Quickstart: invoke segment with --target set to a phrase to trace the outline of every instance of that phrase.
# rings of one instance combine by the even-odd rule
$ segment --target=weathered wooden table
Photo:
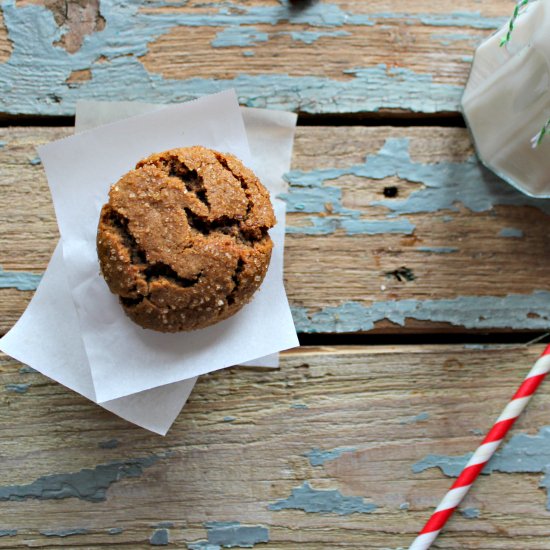
[[[512,0],[416,0],[327,1],[293,8],[284,0],[205,3],[198,0],[3,0],[0,5],[0,334],[10,329],[29,301],[58,239],[52,204],[35,146],[71,134],[75,101],[82,98],[175,102],[234,86],[243,105],[293,110],[300,114],[287,202],[289,208],[285,280],[303,347],[285,354],[277,371],[236,368],[201,377],[189,401],[167,437],[154,436],[123,421],[6,356],[0,356],[0,548],[148,548],[151,544],[203,550],[235,546],[277,549],[406,548],[526,372],[542,347],[524,345],[550,326],[550,203],[522,196],[479,166],[457,108],[475,45],[504,22],[513,6]],[[485,476],[481,477],[435,547],[441,548],[542,549],[550,548],[550,398],[544,385]]]

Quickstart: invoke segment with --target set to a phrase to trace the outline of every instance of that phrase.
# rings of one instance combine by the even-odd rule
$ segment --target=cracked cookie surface
[[[108,203],[101,210],[97,236],[97,248],[101,271],[111,291],[119,296],[121,305],[128,316],[142,327],[164,332],[175,332],[203,328],[230,317],[249,301],[265,277],[271,256],[272,242],[267,231],[276,223],[268,192],[253,173],[234,156],[196,146],[176,149],[153,155],[141,161],[110,188]]]

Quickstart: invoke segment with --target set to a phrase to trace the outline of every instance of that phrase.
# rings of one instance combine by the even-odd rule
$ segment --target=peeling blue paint
[[[439,254],[450,254],[459,251],[459,249],[455,247],[429,247],[425,246],[427,247],[418,247],[414,250],[421,252]]]
[[[473,156],[461,162],[443,162],[427,164],[412,161],[409,150],[410,143],[408,138],[389,138],[377,153],[368,155],[364,163],[341,168],[326,168],[304,172],[297,170],[288,172],[285,177],[289,185],[288,191],[280,196],[287,204],[287,211],[318,214],[307,218],[305,225],[297,226],[289,225],[286,232],[313,235],[327,235],[341,228],[349,235],[394,233],[412,234],[416,228],[409,220],[400,216],[408,214],[430,213],[442,210],[458,210],[459,203],[473,212],[489,211],[496,205],[532,206],[550,215],[550,203],[525,196],[485,169]],[[373,201],[369,206],[382,206],[388,209],[385,220],[362,219],[368,212],[344,207],[341,187],[326,184],[348,176],[380,180],[390,177],[396,177],[422,186],[405,198]],[[419,247],[420,252],[449,253],[456,251],[456,247]],[[447,222],[453,218],[445,215],[442,221]]]
[[[417,415],[413,417],[408,417],[400,421],[400,424],[411,424],[419,422],[426,421],[430,417],[429,413],[425,412],[422,412]]]
[[[492,29],[496,30],[506,23],[510,19],[507,17],[490,17],[484,16],[479,12],[454,12],[450,14],[428,14],[412,15],[425,25],[431,26],[452,27],[461,27],[490,30]]]
[[[57,27],[51,11],[39,5],[16,6],[15,0],[4,0],[2,4],[4,20],[13,48],[9,60],[0,66],[0,94],[3,112],[14,114],[73,115],[76,99],[135,100],[155,102],[180,102],[232,87],[236,88],[241,103],[253,107],[266,107],[315,113],[365,112],[393,108],[424,112],[454,111],[458,108],[463,87],[434,81],[431,74],[419,74],[407,69],[378,66],[352,68],[344,71],[353,78],[345,79],[310,76],[291,76],[284,74],[240,75],[227,79],[190,78],[186,80],[164,79],[161,75],[149,73],[138,59],[148,52],[148,44],[177,26],[209,26],[223,28],[238,25],[274,24],[287,19],[293,24],[315,27],[342,27],[346,25],[373,25],[375,17],[345,12],[335,5],[321,3],[292,16],[285,6],[251,6],[236,4],[233,10],[221,8],[194,13],[172,12],[153,13],[140,11],[138,3],[120,3],[113,0],[104,0],[101,4],[101,13],[106,22],[104,30],[85,37],[81,49],[72,54],[54,45],[65,31]],[[91,79],[76,86],[66,81],[74,70],[91,70]],[[477,17],[470,17],[466,25],[475,26]],[[47,60],[33,64],[29,60]]]
[[[12,537],[17,535],[18,531],[15,529],[0,529],[0,537],[4,537],[8,536]]]
[[[46,530],[41,530],[40,533],[41,534],[48,537],[66,537],[70,536],[88,534],[89,530],[85,528],[76,528],[72,529],[68,529]]]
[[[36,370],[29,366],[26,365],[19,368],[19,373],[22,374],[32,374],[40,372]]]
[[[25,272],[8,272],[3,270],[0,265],[0,288],[15,288],[19,290],[36,290],[43,274],[37,274]]]
[[[6,384],[5,387],[6,391],[21,394],[26,394],[30,386],[30,384]]]
[[[505,473],[540,473],[545,474],[539,485],[547,490],[547,509],[550,510],[550,426],[545,426],[539,430],[538,435],[532,435],[521,433],[514,435],[504,447],[496,453],[483,470],[481,474],[489,474],[494,471]],[[418,473],[430,468],[437,467],[446,475],[450,477],[457,477],[473,453],[458,456],[430,455],[412,466],[412,472]]]
[[[268,508],[276,511],[290,509],[302,510],[309,513],[335,513],[341,515],[347,515],[355,513],[372,513],[378,506],[373,503],[366,503],[362,497],[344,496],[337,490],[318,490],[311,487],[308,482],[304,482],[302,486],[293,489],[290,497],[278,501],[269,505]]]
[[[267,33],[259,31],[253,27],[249,27],[231,26],[232,27],[227,27],[217,33],[215,38],[211,43],[212,46],[216,48],[227,47],[247,47],[252,46],[261,42],[268,42],[269,36]]]
[[[115,438],[99,442],[98,445],[100,448],[107,449],[113,449],[118,447],[119,443],[119,441]]]
[[[415,473],[419,473],[427,469],[434,467],[439,467],[446,476],[453,477],[457,477],[460,473],[469,459],[470,459],[473,453],[470,452],[459,456],[449,456],[430,454],[423,459],[412,466],[412,471]]]
[[[231,26],[223,29],[217,33],[215,39],[210,43],[214,48],[231,47],[240,47],[242,48],[254,46],[260,43],[264,43],[274,36],[289,36],[295,41],[310,45],[324,37],[340,37],[349,36],[350,33],[343,31],[306,31],[276,32],[270,34],[259,30],[254,27]]]
[[[505,227],[504,229],[503,227],[499,233],[500,238],[501,237],[508,238],[521,238],[524,236],[524,232],[520,229],[509,227]]]
[[[40,477],[31,483],[22,485],[0,486],[0,501],[20,501],[28,499],[48,500],[53,499],[76,498],[92,502],[106,501],[106,492],[112,484],[123,479],[140,477],[145,469],[152,466],[161,459],[169,457],[170,453],[154,454],[144,458],[128,459],[101,464],[92,469],[86,468],[74,473],[60,474],[53,474]]]
[[[290,405],[291,408],[296,409],[308,409],[308,405],[307,404],[299,403],[294,403]]]
[[[410,142],[409,138],[389,138],[378,152],[367,156],[364,163],[342,168],[331,168],[315,170],[306,172],[297,170],[288,172],[285,177],[290,186],[289,191],[280,197],[287,201],[289,212],[324,212],[326,203],[331,204],[333,212],[345,215],[359,215],[359,211],[345,208],[342,203],[342,190],[338,187],[324,185],[328,181],[335,180],[347,176],[352,176],[380,180],[390,177],[398,177],[403,180],[423,185],[404,199],[389,199],[373,201],[370,206],[382,206],[388,209],[391,216],[435,212],[443,210],[458,210],[457,202],[473,212],[489,211],[496,205],[530,206],[538,209],[550,215],[550,203],[526,196],[519,192],[482,166],[473,156],[461,162],[443,162],[427,164],[412,161],[409,150]],[[300,209],[295,205],[303,205]]]
[[[366,235],[395,234],[412,235],[416,227],[407,220],[366,220],[357,218],[345,218],[329,216],[323,218],[315,217],[308,217],[308,221],[310,225],[300,226],[296,226],[288,225],[285,230],[287,234],[324,235],[331,234],[341,228],[346,234],[351,235],[368,234]]]
[[[377,322],[387,320],[404,327],[406,319],[446,323],[467,328],[502,328],[546,330],[550,327],[550,291],[536,291],[527,295],[511,294],[503,297],[491,296],[461,296],[453,299],[425,300],[391,300],[363,304],[356,302],[346,302],[338,306],[328,306],[312,312],[304,307],[295,306],[291,307],[294,320],[298,332],[351,332],[372,330]]]
[[[4,148],[7,144],[7,142],[1,141],[0,142],[0,149]]]
[[[238,522],[208,522],[204,524],[207,531],[208,544],[216,546],[230,548],[234,547],[251,548],[260,543],[265,543],[269,542],[269,528],[259,525],[242,525]]]
[[[149,539],[150,545],[155,546],[165,546],[169,544],[169,534],[167,529],[160,529],[155,531]]]
[[[399,508],[401,510],[409,510],[410,504],[409,502],[405,502],[401,504],[400,503]]]
[[[29,164],[34,166],[39,165],[41,164],[41,160],[38,156],[29,160]]]
[[[468,519],[475,519],[479,518],[480,514],[480,510],[477,508],[465,508],[459,510],[462,516]]]
[[[312,44],[321,38],[326,37],[332,38],[335,37],[342,37],[351,36],[351,33],[344,31],[335,31],[331,32],[321,31],[293,31],[289,33],[291,37],[294,41],[298,41],[308,45]]]
[[[117,535],[122,533],[124,529],[117,527],[113,528],[108,529],[108,534],[111,535]]]
[[[232,416],[225,416],[223,419],[224,422],[232,422],[236,420],[236,417]]]
[[[322,466],[325,462],[334,460],[346,453],[354,452],[358,449],[354,447],[339,447],[341,448],[330,449],[332,450],[323,451],[317,448],[314,448],[303,456],[308,457],[311,466]]]
[[[243,56],[247,57],[251,57],[255,56],[255,52],[252,50],[244,50],[242,53]]]
[[[219,545],[215,545],[211,544],[206,541],[203,540],[188,544],[188,550],[221,550],[221,547]]]

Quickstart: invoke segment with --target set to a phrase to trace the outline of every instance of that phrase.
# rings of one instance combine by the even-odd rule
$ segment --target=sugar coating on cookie
[[[101,271],[111,291],[119,296],[121,305],[128,316],[142,327],[164,332],[188,331],[206,327],[230,317],[249,301],[262,282],[267,271],[273,246],[267,230],[276,223],[268,192],[253,173],[235,157],[199,146],[171,150],[148,156],[110,188],[108,203],[101,210],[97,236],[97,248]]]

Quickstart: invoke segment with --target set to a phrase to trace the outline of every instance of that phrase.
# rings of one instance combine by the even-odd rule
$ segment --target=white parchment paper
[[[0,342],[0,349],[96,402],[100,400],[97,396],[90,366],[79,328],[80,322],[71,294],[61,247],[58,245],[38,290],[25,313],[14,327]],[[242,109],[255,157],[251,165],[274,192],[280,192],[284,185],[281,174],[289,169],[294,129],[296,118],[292,113],[276,113],[260,109]],[[101,401],[103,407],[126,419],[152,431],[162,434],[166,432],[188,397],[197,378],[191,377],[119,397]],[[77,131],[106,121],[115,113],[121,118],[163,107],[130,103],[104,104],[86,101],[86,105],[77,107]],[[280,232],[274,231],[275,250],[283,251],[283,225],[284,212],[279,205],[277,209]],[[282,253],[279,259],[274,253],[271,269],[274,278],[282,282]],[[259,360],[259,365],[277,365],[277,354]]]

